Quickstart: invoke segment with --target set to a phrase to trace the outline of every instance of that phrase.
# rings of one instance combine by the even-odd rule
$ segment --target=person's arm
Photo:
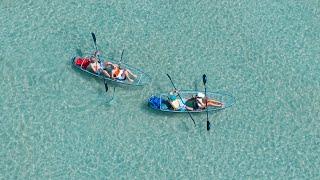
[[[95,52],[94,50],[93,56],[97,57],[102,53],[98,50],[96,50]]]
[[[175,89],[171,92],[173,92],[177,94],[179,93],[180,89]]]
[[[106,65],[114,65],[112,63],[108,61],[107,63],[106,61]]]
[[[178,94],[180,90],[178,90],[174,89],[169,92],[170,95],[174,95],[178,96]]]
[[[185,107],[188,111],[192,111],[195,110],[191,107],[185,105]]]
[[[95,73],[97,73],[98,69],[98,63],[97,62],[93,63],[95,64],[94,69]]]
[[[118,68],[120,67],[116,64],[110,62],[106,62],[106,65],[111,65],[112,67],[112,69]]]
[[[110,74],[106,71],[104,70],[102,71],[104,75],[110,78],[111,78]]]
[[[196,99],[196,103],[197,101],[198,105],[201,105],[199,107],[203,109],[205,108],[205,103],[203,103],[202,98],[200,101],[197,97]]]

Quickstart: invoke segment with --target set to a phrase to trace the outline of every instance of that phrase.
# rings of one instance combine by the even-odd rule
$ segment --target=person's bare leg
[[[96,73],[94,70],[92,63],[90,63],[87,67],[86,71],[87,70],[92,72],[95,73]]]
[[[128,74],[135,78],[137,78],[137,75],[133,74],[130,70],[126,69],[125,71],[129,73]]]
[[[127,79],[131,82],[133,82],[133,81],[129,76],[129,75],[128,71],[126,71],[124,72]]]
[[[87,70],[92,71],[90,72],[98,73],[98,71],[100,67],[97,63],[97,62],[93,63],[90,63],[87,68]]]
[[[110,74],[106,71],[104,70],[102,70],[102,73],[109,78],[111,78]]]
[[[192,111],[195,110],[191,107],[185,106],[185,107],[188,111]]]
[[[218,101],[212,100],[208,100],[208,106],[222,107],[223,105],[224,104]]]

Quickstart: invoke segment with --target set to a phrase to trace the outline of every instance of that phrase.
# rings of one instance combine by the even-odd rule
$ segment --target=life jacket
[[[90,63],[90,59],[88,58],[83,58],[79,57],[75,60],[75,64],[79,66],[84,69],[88,68],[87,67]]]
[[[115,68],[113,71],[115,72],[113,72],[115,77],[117,77],[121,76],[121,73],[120,68],[116,67]]]

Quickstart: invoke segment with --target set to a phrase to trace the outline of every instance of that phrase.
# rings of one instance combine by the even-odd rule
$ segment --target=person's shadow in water
[[[76,49],[76,55],[80,56],[81,58],[83,55],[83,54],[81,50],[82,49]]]

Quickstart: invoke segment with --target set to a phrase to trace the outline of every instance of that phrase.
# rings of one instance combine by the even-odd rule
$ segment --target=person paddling
[[[99,58],[99,53],[100,55],[99,51],[95,51],[93,55],[90,58],[90,63],[87,67],[87,70],[91,71],[97,74],[100,74],[101,73],[107,77],[111,78],[111,76],[106,70],[104,66],[104,63],[101,62]]]
[[[171,106],[173,110],[179,111],[180,110],[184,110],[193,111],[194,109],[190,106],[189,106],[183,102],[182,101],[182,100],[177,98],[177,96],[178,90],[174,90],[170,92],[168,97],[168,101]]]

